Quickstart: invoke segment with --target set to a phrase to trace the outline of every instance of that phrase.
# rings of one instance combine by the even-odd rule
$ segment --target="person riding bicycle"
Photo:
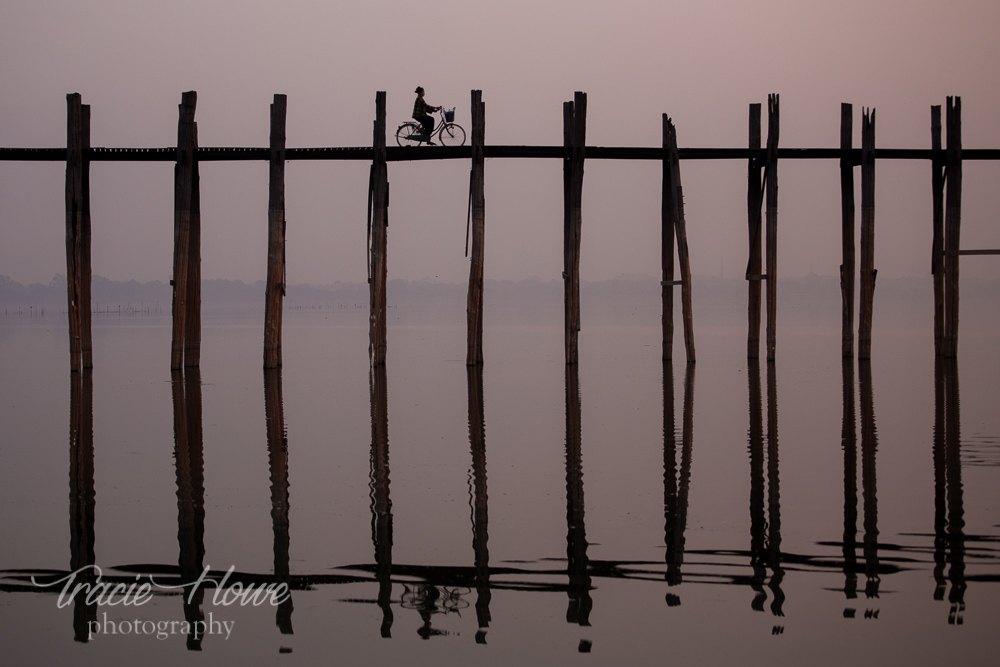
[[[424,101],[424,89],[418,85],[415,91],[417,95],[413,109],[412,117],[422,124],[425,133],[428,138],[427,143],[433,145],[431,138],[435,123],[434,118],[428,114],[438,111],[441,107],[431,106]]]

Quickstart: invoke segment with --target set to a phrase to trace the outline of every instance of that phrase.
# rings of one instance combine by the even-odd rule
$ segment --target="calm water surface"
[[[931,328],[921,315],[877,321],[871,363],[842,362],[837,321],[794,312],[781,321],[776,364],[748,364],[741,312],[698,325],[698,364],[661,363],[657,318],[614,314],[583,325],[578,369],[563,364],[561,306],[555,303],[554,318],[487,313],[486,365],[479,373],[464,366],[464,311],[391,312],[386,369],[369,370],[365,310],[327,309],[286,312],[283,370],[261,371],[262,326],[256,318],[206,314],[201,370],[170,374],[168,320],[162,316],[95,316],[94,372],[69,374],[65,316],[7,317],[0,323],[0,636],[4,664],[236,664],[242,661],[323,664],[995,664],[1000,620],[1000,371],[997,328],[965,324],[958,363],[935,361]],[[97,566],[103,582],[153,582],[150,601],[130,606],[58,595],[71,572],[77,583],[96,584]],[[239,592],[283,583],[291,592],[241,605]]]

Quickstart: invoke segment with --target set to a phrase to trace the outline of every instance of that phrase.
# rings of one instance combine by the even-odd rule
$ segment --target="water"
[[[662,364],[655,308],[612,304],[591,317],[585,295],[579,367],[567,371],[563,358],[560,303],[540,312],[486,306],[485,369],[467,370],[463,310],[390,308],[387,367],[372,373],[367,360],[367,312],[351,308],[286,311],[283,370],[263,373],[260,317],[206,312],[201,370],[181,376],[169,372],[169,322],[164,316],[95,316],[93,373],[69,374],[65,316],[7,317],[0,323],[0,526],[0,650],[5,664],[234,663],[246,660],[309,664],[837,664],[993,664],[1000,605],[1000,448],[998,329],[970,305],[957,364],[935,361],[927,308],[878,308],[871,364],[841,362],[837,305],[781,309],[777,363],[747,363],[741,307],[696,307],[698,362]],[[152,582],[149,602],[130,606],[58,598],[63,585],[40,586],[71,574],[93,583],[97,565],[104,582]],[[240,605],[240,589],[288,584],[291,594]],[[208,578],[200,593],[169,587]]]

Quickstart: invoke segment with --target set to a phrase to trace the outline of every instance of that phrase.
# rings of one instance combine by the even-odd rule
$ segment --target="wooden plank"
[[[479,90],[472,90],[471,97],[472,129],[471,137],[472,153],[470,202],[472,222],[472,250],[467,307],[467,333],[468,339],[467,366],[483,365],[483,350],[482,346],[483,332],[484,240],[485,206],[484,183],[485,106],[481,98],[483,93]]]
[[[90,161],[175,161],[176,147],[150,148],[92,147],[90,151]],[[373,160],[372,147],[294,147],[286,149],[286,160]],[[387,162],[453,159],[469,159],[472,147],[409,147],[387,146]],[[198,161],[268,161],[270,153],[268,147],[202,147],[198,149]],[[747,160],[766,156],[766,150],[755,151],[745,148],[715,148],[692,147],[678,149],[680,160]],[[498,145],[484,147],[485,158],[565,158],[563,146],[519,146]],[[590,159],[652,160],[664,160],[664,150],[659,147],[615,147],[587,146]],[[0,147],[0,161],[65,161],[65,148],[24,148]],[[778,159],[844,159],[840,148],[778,148]],[[903,149],[879,148],[879,159],[932,160],[937,157],[932,149]],[[963,160],[993,161],[1000,160],[1000,149],[963,149]],[[852,149],[851,156],[855,165],[860,164],[860,149]]]
[[[841,149],[845,156],[841,159],[840,168],[842,211],[842,263],[840,267],[840,277],[842,296],[842,357],[854,357],[854,313],[856,264],[855,259],[855,202],[853,161],[845,154],[852,149],[853,137],[853,112],[851,104],[841,103]]]
[[[862,121],[862,153],[861,176],[862,201],[861,208],[859,297],[860,297],[858,343],[858,359],[869,360],[871,356],[871,338],[876,271],[874,266],[875,238],[875,109],[863,110]]]
[[[938,157],[932,161],[932,255],[931,270],[933,282],[935,352],[939,357],[944,351],[945,316],[944,273],[944,179],[945,157],[942,153],[941,105],[933,105],[931,109],[931,131],[932,149]]]
[[[264,349],[264,369],[278,369],[282,364],[282,331],[283,301],[286,286],[285,267],[285,244],[286,230],[285,207],[285,158],[287,97],[282,94],[275,94],[271,107],[268,222],[268,248],[265,296]]]
[[[763,157],[749,158],[748,169],[748,187],[747,196],[749,245],[746,278],[748,282],[748,322],[747,355],[748,359],[759,359],[761,315],[761,286],[759,277],[762,273],[762,185],[761,178]],[[762,137],[761,126],[761,103],[749,104],[748,135],[749,150],[760,149]]]
[[[766,357],[769,362],[775,359],[776,336],[777,236],[777,220],[778,186],[777,174],[779,129],[779,95],[771,94],[768,99],[768,115],[766,204],[765,254],[767,281],[766,285],[767,307]]]
[[[370,337],[369,354],[371,363],[375,368],[384,366],[386,359],[386,292],[387,272],[386,257],[387,253],[388,199],[388,187],[386,161],[385,128],[386,116],[386,96],[384,91],[378,91],[376,97],[376,116],[373,129],[373,141],[374,157],[372,167],[372,218],[370,242]]]
[[[957,358],[959,314],[959,261],[963,155],[961,133],[961,97],[949,97],[947,101],[946,116],[947,167],[946,172],[946,199],[944,237],[945,311],[944,356],[950,358]]]

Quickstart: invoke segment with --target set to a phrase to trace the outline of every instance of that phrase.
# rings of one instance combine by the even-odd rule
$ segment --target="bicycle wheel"
[[[423,127],[416,123],[408,122],[403,124],[397,129],[396,136],[396,141],[399,146],[417,145],[427,139],[423,132]]]
[[[460,146],[464,145],[466,138],[466,134],[464,130],[460,125],[453,123],[447,123],[441,128],[439,138],[441,144],[445,146]]]

